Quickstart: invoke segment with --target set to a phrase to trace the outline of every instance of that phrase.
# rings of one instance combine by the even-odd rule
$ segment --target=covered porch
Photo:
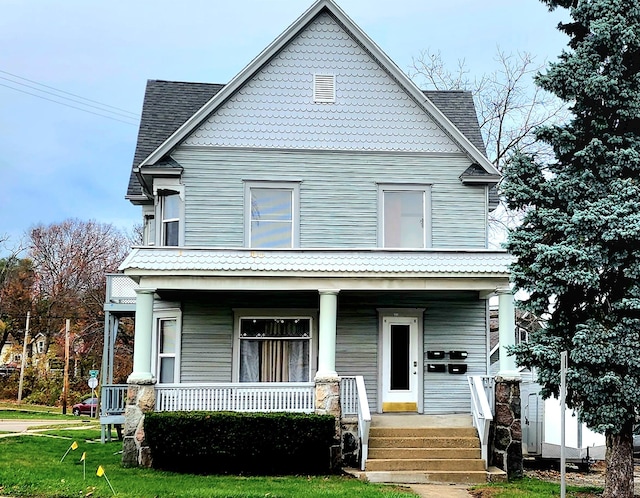
[[[145,410],[199,410],[290,411],[330,413],[341,418],[361,418],[358,430],[366,431],[367,414],[406,409],[419,413],[437,409],[446,414],[447,406],[438,406],[438,398],[448,395],[436,386],[449,383],[460,401],[458,405],[447,404],[454,413],[477,411],[485,419],[492,414],[475,401],[481,394],[467,382],[467,375],[455,376],[450,365],[465,364],[471,377],[488,374],[485,342],[464,346],[465,324],[461,318],[469,309],[480,317],[481,340],[486,341],[487,322],[481,317],[484,304],[491,295],[499,295],[501,348],[514,343],[512,298],[507,286],[509,256],[499,251],[260,251],[238,250],[234,251],[163,248],[137,248],[122,266],[134,285],[133,312],[135,316],[135,342],[133,370],[128,380],[130,405],[136,404],[143,391]],[[240,355],[243,337],[238,337],[241,317],[239,295],[243,300],[242,308],[303,309],[296,316],[312,316],[309,375],[304,382],[242,382]],[[174,307],[183,330],[176,358],[182,356],[181,364],[169,361],[177,375],[161,380],[158,355],[158,319]],[[399,344],[385,343],[384,317],[390,318],[401,336],[409,337],[414,322],[419,333],[413,352],[411,338],[398,342],[409,351],[388,361],[404,364],[387,375],[406,375],[396,386],[384,384],[386,352]],[[387,392],[415,390],[410,406],[401,397],[396,401],[385,398]],[[516,376],[512,359],[501,353],[501,375]],[[215,335],[226,345],[227,352],[208,344]],[[105,379],[103,399],[110,399],[109,389],[118,389]],[[473,347],[471,358],[450,356],[454,351],[463,352]],[[431,352],[444,355],[443,359],[431,359]],[[198,327],[210,330],[206,335],[198,335]],[[366,451],[366,436],[358,437]],[[448,335],[457,341],[442,342]],[[210,355],[205,364],[199,362]],[[428,369],[436,365],[437,372]]]

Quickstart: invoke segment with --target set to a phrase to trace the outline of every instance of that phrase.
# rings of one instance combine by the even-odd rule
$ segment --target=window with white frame
[[[308,382],[310,378],[310,368],[312,329],[312,318],[303,316],[287,317],[240,317],[238,326],[239,334],[239,382]]]
[[[159,383],[172,383],[179,382],[179,346],[180,342],[179,325],[178,317],[163,317],[157,319],[157,339],[156,346],[157,352],[156,375]]]
[[[180,236],[180,213],[181,205],[180,194],[176,192],[166,191],[159,196],[160,205],[161,223],[161,245],[166,246],[178,246]]]
[[[290,182],[245,182],[245,194],[246,246],[254,248],[288,248],[297,247],[298,243],[299,203],[299,184]]]
[[[386,248],[402,248],[413,249],[429,247],[431,243],[431,230],[429,214],[430,208],[430,191],[428,186],[420,185],[379,185],[379,194],[380,217],[379,226],[379,245]]]

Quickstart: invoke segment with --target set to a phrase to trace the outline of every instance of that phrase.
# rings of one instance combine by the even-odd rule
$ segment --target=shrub
[[[285,413],[190,412],[152,412],[146,414],[144,422],[145,436],[151,451],[154,467],[171,471],[211,474],[219,473],[274,474],[326,474],[331,468],[330,448],[335,444],[335,418],[329,415]]]

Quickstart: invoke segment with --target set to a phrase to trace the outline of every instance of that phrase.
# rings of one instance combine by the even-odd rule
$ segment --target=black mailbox
[[[449,354],[450,359],[455,360],[465,360],[469,354],[465,351],[450,351]]]
[[[467,371],[467,365],[465,364],[448,364],[448,372],[451,374],[465,374]]]
[[[427,351],[427,359],[443,359],[445,356],[445,351]]]
[[[441,372],[439,373],[446,372],[446,365],[444,364],[428,364],[427,367],[427,371],[432,373]]]

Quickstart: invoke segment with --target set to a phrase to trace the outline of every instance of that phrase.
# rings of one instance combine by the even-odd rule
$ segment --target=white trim
[[[252,214],[251,193],[252,189],[267,189],[288,190],[291,194],[291,249],[299,248],[300,234],[300,182],[292,181],[272,181],[244,180],[244,229],[245,247],[252,248],[251,229],[253,219]],[[255,249],[269,249],[267,248],[255,247]]]
[[[139,168],[155,163],[168,153],[202,123],[252,77],[319,14],[322,10],[327,9],[364,47],[415,101],[428,114],[467,152],[470,158],[481,166],[487,173],[500,175],[494,165],[480,152],[398,67],[332,0],[318,0],[213,97],[146,158],[140,164]]]
[[[155,245],[163,247],[173,247],[164,245],[164,235],[165,221],[178,221],[178,247],[184,246],[185,214],[185,189],[180,178],[153,178],[153,189],[155,220],[154,241]],[[179,196],[178,219],[173,219],[164,220],[163,205],[163,199],[167,192],[173,192]]]
[[[431,184],[392,183],[378,183],[378,247],[385,249],[429,249],[432,245],[432,221]],[[423,247],[415,248],[393,248],[395,247],[386,248],[384,243],[385,239],[385,235],[384,231],[385,225],[384,215],[385,207],[385,193],[390,192],[413,192],[423,192]]]
[[[158,384],[162,384],[160,381],[160,362],[159,343],[160,341],[159,326],[160,321],[172,320],[176,320],[176,344],[174,370],[174,379],[173,383],[180,383],[181,375],[181,345],[182,323],[182,313],[180,309],[174,308],[154,312],[152,349],[152,363],[151,367]]]
[[[240,320],[254,318],[258,319],[293,318],[310,319],[309,353],[309,383],[313,378],[313,373],[316,369],[318,332],[317,334],[318,311],[314,309],[296,309],[246,308],[233,308],[233,333],[232,356],[232,382],[238,383],[240,376]]]
[[[384,402],[416,402],[418,413],[423,413],[424,372],[423,357],[424,332],[423,327],[423,309],[399,309],[379,309],[379,337],[378,346],[379,350],[378,387],[379,396],[378,401],[378,411],[382,412]],[[406,392],[393,394],[389,392],[387,382],[389,375],[389,335],[391,325],[410,325],[410,344],[409,373],[410,389]]]

